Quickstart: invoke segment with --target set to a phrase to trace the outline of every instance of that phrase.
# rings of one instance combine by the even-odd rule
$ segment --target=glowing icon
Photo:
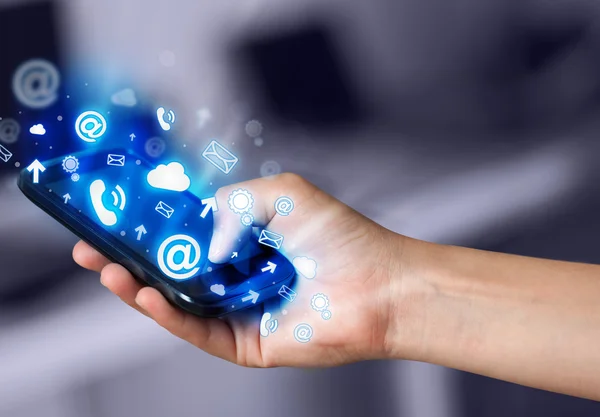
[[[169,206],[165,203],[161,201],[160,201],[156,207],[155,206],[155,211],[156,211],[168,219],[170,219],[174,213],[174,209]]]
[[[199,272],[200,268],[197,266],[201,259],[201,250],[197,241],[191,237],[186,235],[175,235],[166,239],[159,247],[157,258],[159,267],[166,276],[176,280],[183,280],[191,278]]]
[[[0,160],[6,163],[12,158],[13,154],[6,148],[2,145],[0,143]]]
[[[250,290],[247,296],[243,298],[242,299],[241,301],[245,303],[246,302],[250,301],[253,303],[251,304],[256,304],[258,300],[260,294],[252,290]]]
[[[226,293],[224,285],[220,284],[215,284],[210,287],[210,291],[220,296],[224,296]]]
[[[46,134],[46,131],[43,125],[41,124],[37,124],[33,126],[29,130],[31,134],[36,135],[42,136]]]
[[[62,162],[62,166],[64,171],[68,173],[74,173],[77,171],[79,167],[79,163],[78,159],[74,156],[69,156],[65,157]]]
[[[35,184],[39,183],[39,174],[45,172],[46,168],[36,159],[27,169],[29,172],[33,172],[33,183]]]
[[[149,172],[147,176],[147,183],[154,188],[180,192],[186,191],[191,186],[191,180],[185,173],[183,165],[177,162],[172,162],[167,165],[161,164],[155,169]]]
[[[290,302],[292,302],[296,299],[297,295],[297,293],[286,285],[284,285],[278,290],[278,294],[283,298]]]
[[[255,138],[259,137],[262,134],[263,128],[262,124],[257,120],[250,120],[246,125],[245,130],[248,136]]]
[[[103,180],[95,180],[91,185],[89,191],[94,210],[101,223],[106,226],[113,226],[117,224],[118,218],[116,213],[105,206],[103,201],[103,197],[106,191],[106,186]],[[124,211],[127,201],[125,193],[119,185],[115,185],[115,189],[111,193],[113,200],[113,205],[117,210]]]
[[[322,293],[318,293],[313,296],[311,300],[311,305],[312,309],[316,311],[321,313],[321,317],[325,320],[331,320],[332,314],[329,308],[329,300],[326,295]]]
[[[0,121],[0,142],[9,145],[17,142],[21,129],[19,123],[13,119],[8,118]]]
[[[60,76],[58,71],[53,64],[45,60],[39,59],[35,59],[26,62],[20,65],[14,74],[12,82],[13,92],[19,102],[23,105],[33,109],[40,109],[48,107],[55,102],[58,97],[58,91],[60,84]]]
[[[288,197],[281,197],[276,200],[275,205],[275,209],[277,213],[278,214],[282,216],[287,216],[292,212],[294,208],[294,204],[293,200]]]
[[[234,213],[239,214],[243,214],[248,212],[253,207],[254,201],[253,197],[247,190],[243,189],[237,189],[232,192],[229,197],[228,203],[230,208]]]
[[[122,90],[115,93],[111,96],[111,101],[114,105],[119,106],[128,107],[132,107],[136,106],[137,102],[136,94],[131,88],[127,88]]]
[[[316,277],[317,265],[316,261],[307,257],[295,257],[292,262],[293,265],[299,273],[308,279],[313,279]]]
[[[84,141],[90,143],[94,143],[107,132],[107,124],[105,118],[100,113],[93,111],[86,111],[77,118],[75,125],[75,129],[78,136]]]
[[[202,156],[213,165],[225,174],[229,174],[237,164],[240,160],[225,148],[217,142],[213,140],[203,152]]]
[[[294,336],[297,341],[304,344],[310,342],[310,341],[313,336],[313,330],[311,326],[305,323],[304,323],[297,325],[294,331]]]
[[[259,239],[259,243],[276,249],[280,249],[283,243],[284,237],[276,233],[265,230],[262,230]]]
[[[132,143],[134,140],[137,136],[133,133],[129,135],[129,137]]]
[[[162,138],[158,137],[154,137],[145,142],[145,151],[150,157],[157,158],[161,156],[165,152],[166,148],[166,142]]]
[[[282,170],[280,164],[275,161],[267,161],[261,165],[260,172],[260,173],[262,177],[268,177],[280,174]]]
[[[147,234],[147,231],[144,225],[143,224],[134,229],[137,234],[137,241],[141,241],[142,237]]]
[[[237,258],[239,255],[239,253],[237,252],[233,252],[231,258],[232,259]]]
[[[241,222],[243,225],[248,227],[253,225],[254,221],[254,217],[252,214],[248,213],[247,213],[241,216]]]
[[[272,274],[274,273],[278,265],[269,261],[268,263],[267,261],[267,266],[261,269],[262,272],[269,272]]]
[[[64,203],[65,205],[68,204],[68,203],[72,198],[69,193],[66,194],[61,197],[64,199]]]
[[[165,107],[161,107],[157,109],[157,118],[161,127],[165,131],[171,130],[171,125],[175,123],[176,116],[173,110],[166,111]]]
[[[263,314],[260,325],[260,335],[263,337],[268,337],[270,334],[275,333],[278,328],[278,320],[272,318],[272,314],[268,312]]]
[[[107,161],[107,165],[109,166],[124,167],[125,165],[125,155],[108,154]]]
[[[201,218],[206,218],[206,217],[212,209],[213,212],[218,212],[218,206],[217,201],[215,197],[211,197],[211,198],[201,200],[201,202],[204,206],[204,208],[201,214],[200,215]]]
[[[329,300],[328,298],[325,294],[319,293],[313,296],[311,300],[311,307],[316,311],[321,312],[327,310],[329,306]]]
[[[74,182],[78,182],[80,179],[80,175],[76,173],[73,173],[71,176],[71,180]]]

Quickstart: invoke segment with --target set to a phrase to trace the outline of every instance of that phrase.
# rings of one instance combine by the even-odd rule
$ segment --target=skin
[[[556,392],[600,400],[600,266],[542,260],[425,243],[396,234],[373,222],[296,175],[284,174],[275,177],[254,180],[221,189],[217,194],[218,206],[226,209],[229,193],[238,188],[248,189],[253,194],[255,225],[285,236],[283,250],[287,257],[306,256],[318,261],[317,275],[314,279],[298,278],[296,300],[286,306],[287,314],[278,316],[279,330],[265,339],[259,335],[259,325],[262,307],[228,316],[225,320],[199,318],[172,307],[156,289],[140,286],[123,266],[112,264],[82,241],[75,247],[74,258],[81,266],[101,273],[101,282],[125,302],[175,335],[213,355],[243,366],[256,367],[326,367],[373,359],[407,359],[433,363]],[[250,229],[240,224],[239,216],[223,208],[215,214],[215,230],[209,256],[212,262],[226,262],[236,247],[234,242],[250,238]],[[325,293],[330,301],[331,320],[325,321],[309,305],[315,293]],[[293,338],[295,325],[308,322],[315,331],[310,342],[302,345]],[[294,200],[295,208],[289,216],[276,215],[273,202],[284,194]]]

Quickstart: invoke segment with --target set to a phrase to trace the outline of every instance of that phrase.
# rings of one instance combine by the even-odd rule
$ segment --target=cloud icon
[[[216,294],[220,296],[224,296],[225,294],[225,288],[223,285],[219,284],[215,284],[210,287],[210,289],[211,291]]]
[[[299,273],[308,279],[314,279],[316,275],[317,265],[316,261],[307,257],[297,257],[292,260],[293,265]]]
[[[137,102],[135,93],[132,89],[128,88],[120,91],[112,95],[111,100],[114,105],[128,107],[132,107],[136,106]]]
[[[172,162],[167,165],[160,164],[156,169],[149,172],[147,179],[148,183],[154,188],[180,192],[186,191],[190,187],[191,183],[190,178],[185,173],[183,165],[177,162]]]
[[[46,133],[46,131],[43,125],[42,124],[38,124],[33,126],[30,128],[30,133],[36,135],[45,135]]]

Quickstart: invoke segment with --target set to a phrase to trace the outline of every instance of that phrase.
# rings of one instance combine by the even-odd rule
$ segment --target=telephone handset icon
[[[103,180],[95,180],[90,187],[90,194],[93,208],[102,224],[106,226],[115,226],[118,220],[117,214],[113,211],[106,208],[102,200],[103,196],[106,191],[106,186]],[[117,184],[111,194],[113,198],[113,204],[116,209],[123,211],[126,205],[126,195],[122,188]]]

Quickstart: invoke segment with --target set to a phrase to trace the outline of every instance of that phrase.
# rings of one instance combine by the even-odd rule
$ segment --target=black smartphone
[[[213,264],[207,259],[214,226],[214,199],[202,199],[188,191],[170,190],[150,185],[148,175],[158,168],[130,150],[116,149],[108,151],[83,152],[40,163],[36,161],[21,172],[18,181],[19,189],[35,204],[111,260],[124,266],[143,284],[156,288],[172,303],[187,311],[202,317],[218,317],[259,304],[289,290],[295,277],[295,269],[289,260],[275,249],[280,242],[274,233],[264,230],[269,238],[260,241],[255,235],[232,254],[229,263]],[[160,180],[162,172],[155,172]]]

